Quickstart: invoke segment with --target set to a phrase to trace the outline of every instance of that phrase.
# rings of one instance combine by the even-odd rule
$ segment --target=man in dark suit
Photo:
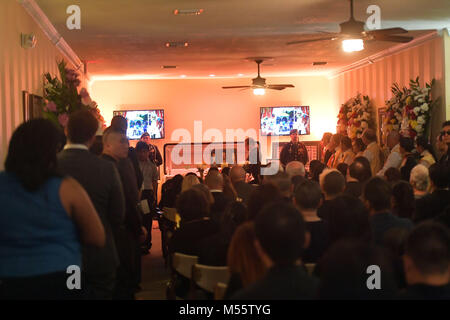
[[[103,135],[103,158],[114,163],[117,167],[123,187],[125,199],[125,227],[118,232],[116,236],[121,264],[118,275],[118,281],[114,296],[119,299],[133,299],[135,291],[139,289],[141,260],[140,243],[144,241],[146,236],[146,231],[142,223],[142,214],[138,208],[139,198],[139,191],[137,187],[136,176],[131,162],[128,156],[128,140],[124,132],[109,126],[105,131]]]
[[[450,176],[449,167],[436,163],[429,168],[429,174],[432,193],[429,194],[421,198],[416,200],[416,209],[414,218],[414,222],[417,223],[429,219],[436,218],[439,214],[443,213],[446,207],[450,205],[450,191],[448,190],[449,182],[449,174]]]
[[[251,185],[245,182],[246,174],[246,173],[243,167],[237,165],[232,167],[230,171],[230,178],[234,188],[235,188],[238,197],[246,204],[248,204],[248,201],[251,193],[255,188]]]
[[[363,194],[364,201],[370,213],[370,221],[374,242],[379,245],[383,245],[384,237],[386,232],[394,228],[399,229],[404,229],[408,230],[412,228],[413,224],[409,219],[397,217],[391,213],[391,207],[392,189],[389,183],[381,177],[374,177],[369,180],[364,187]]]
[[[213,195],[214,201],[210,211],[211,220],[220,225],[225,210],[229,204],[233,200],[226,196],[223,192],[223,176],[216,170],[210,170],[205,178],[205,183]]]
[[[283,148],[280,154],[280,161],[284,167],[291,161],[299,161],[306,165],[309,160],[307,149],[303,143],[298,140],[298,130],[293,128],[290,132],[291,141],[286,145]]]
[[[260,214],[256,217],[255,224],[255,232],[257,240],[255,244],[257,250],[262,259],[266,264],[271,266],[264,278],[245,288],[237,292],[231,299],[242,300],[299,300],[312,299],[316,296],[318,285],[318,280],[308,275],[305,269],[302,265],[298,265],[304,248],[308,246],[309,239],[309,235],[306,231],[306,225],[300,212],[291,204],[282,201],[271,204],[264,208]]]
[[[83,276],[87,299],[111,299],[116,279],[116,271],[119,264],[119,260],[113,234],[114,229],[120,228],[124,221],[125,205],[122,184],[117,170],[113,164],[98,157],[88,151],[89,146],[93,143],[98,125],[96,118],[88,111],[80,111],[71,115],[66,129],[66,133],[68,142],[58,157],[59,168],[63,174],[70,175],[80,183],[87,192],[97,211],[105,229],[106,237],[106,244],[104,248],[83,247]]]

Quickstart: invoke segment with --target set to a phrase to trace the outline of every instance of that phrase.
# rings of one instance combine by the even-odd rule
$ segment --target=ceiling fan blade
[[[413,40],[414,39],[413,37],[403,36],[384,35],[375,35],[374,38],[374,40],[381,41],[386,41],[403,43],[407,43]]]
[[[329,37],[325,37],[313,39],[309,39],[296,41],[288,42],[285,44],[290,45],[304,43],[314,42],[318,41],[331,40],[333,40],[337,38],[334,36],[327,36]]]
[[[407,33],[409,32],[405,29],[397,27],[397,28],[380,29],[374,30],[369,30],[364,33],[376,36],[374,35],[385,35],[398,34]]]
[[[294,88],[295,86],[291,84],[277,84],[273,85],[267,85],[266,88],[269,89],[278,90],[282,90],[286,88]]]
[[[234,89],[243,88],[248,89],[246,88],[251,88],[251,86],[225,86],[227,87],[222,87],[222,89]]]

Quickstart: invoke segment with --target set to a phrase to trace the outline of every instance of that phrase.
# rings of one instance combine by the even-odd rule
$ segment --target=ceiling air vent
[[[313,62],[313,66],[325,65],[328,63],[326,62],[322,62],[318,61],[320,62]]]
[[[189,43],[187,42],[167,42],[166,41],[165,46],[169,48],[170,46],[170,48],[177,47],[188,47]]]
[[[202,9],[175,9],[173,12],[174,15],[198,15],[202,14],[204,10]]]
[[[174,65],[173,65],[164,65],[163,64],[162,69],[174,69],[178,67]]]

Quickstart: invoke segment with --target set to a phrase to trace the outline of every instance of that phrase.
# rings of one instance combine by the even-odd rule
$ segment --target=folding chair
[[[198,261],[198,256],[187,255],[175,252],[172,257],[172,275],[167,287],[167,300],[176,300],[175,285],[177,280],[177,276],[180,275],[188,279],[191,279],[193,265],[195,265]]]
[[[194,293],[196,288],[200,288],[210,294],[214,294],[216,287],[217,283],[228,283],[230,276],[229,270],[227,266],[208,266],[199,264],[195,264],[192,269],[192,281],[193,287],[190,293]],[[191,296],[195,298],[195,294]]]
[[[220,282],[219,281],[216,285],[214,293],[214,300],[223,300],[228,286],[227,284]]]

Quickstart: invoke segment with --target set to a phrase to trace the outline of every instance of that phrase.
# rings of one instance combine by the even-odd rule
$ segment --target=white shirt
[[[71,149],[76,149],[87,150],[87,151],[89,150],[87,146],[83,144],[67,144],[64,146],[64,150]]]
[[[145,161],[139,161],[139,165],[144,178],[143,183],[143,189],[146,190],[153,190],[153,182],[158,180],[157,170],[155,164],[149,160]]]
[[[390,168],[392,167],[397,169],[400,167],[402,160],[402,156],[400,152],[400,146],[398,143],[391,151],[383,167],[377,174],[379,176],[384,176],[385,171]]]
[[[375,156],[371,151],[370,149],[369,151],[369,146],[373,144],[376,144],[376,142],[373,142],[369,144],[363,154],[363,156],[367,158],[369,160],[369,164],[370,162],[371,164],[374,159],[374,155]]]

